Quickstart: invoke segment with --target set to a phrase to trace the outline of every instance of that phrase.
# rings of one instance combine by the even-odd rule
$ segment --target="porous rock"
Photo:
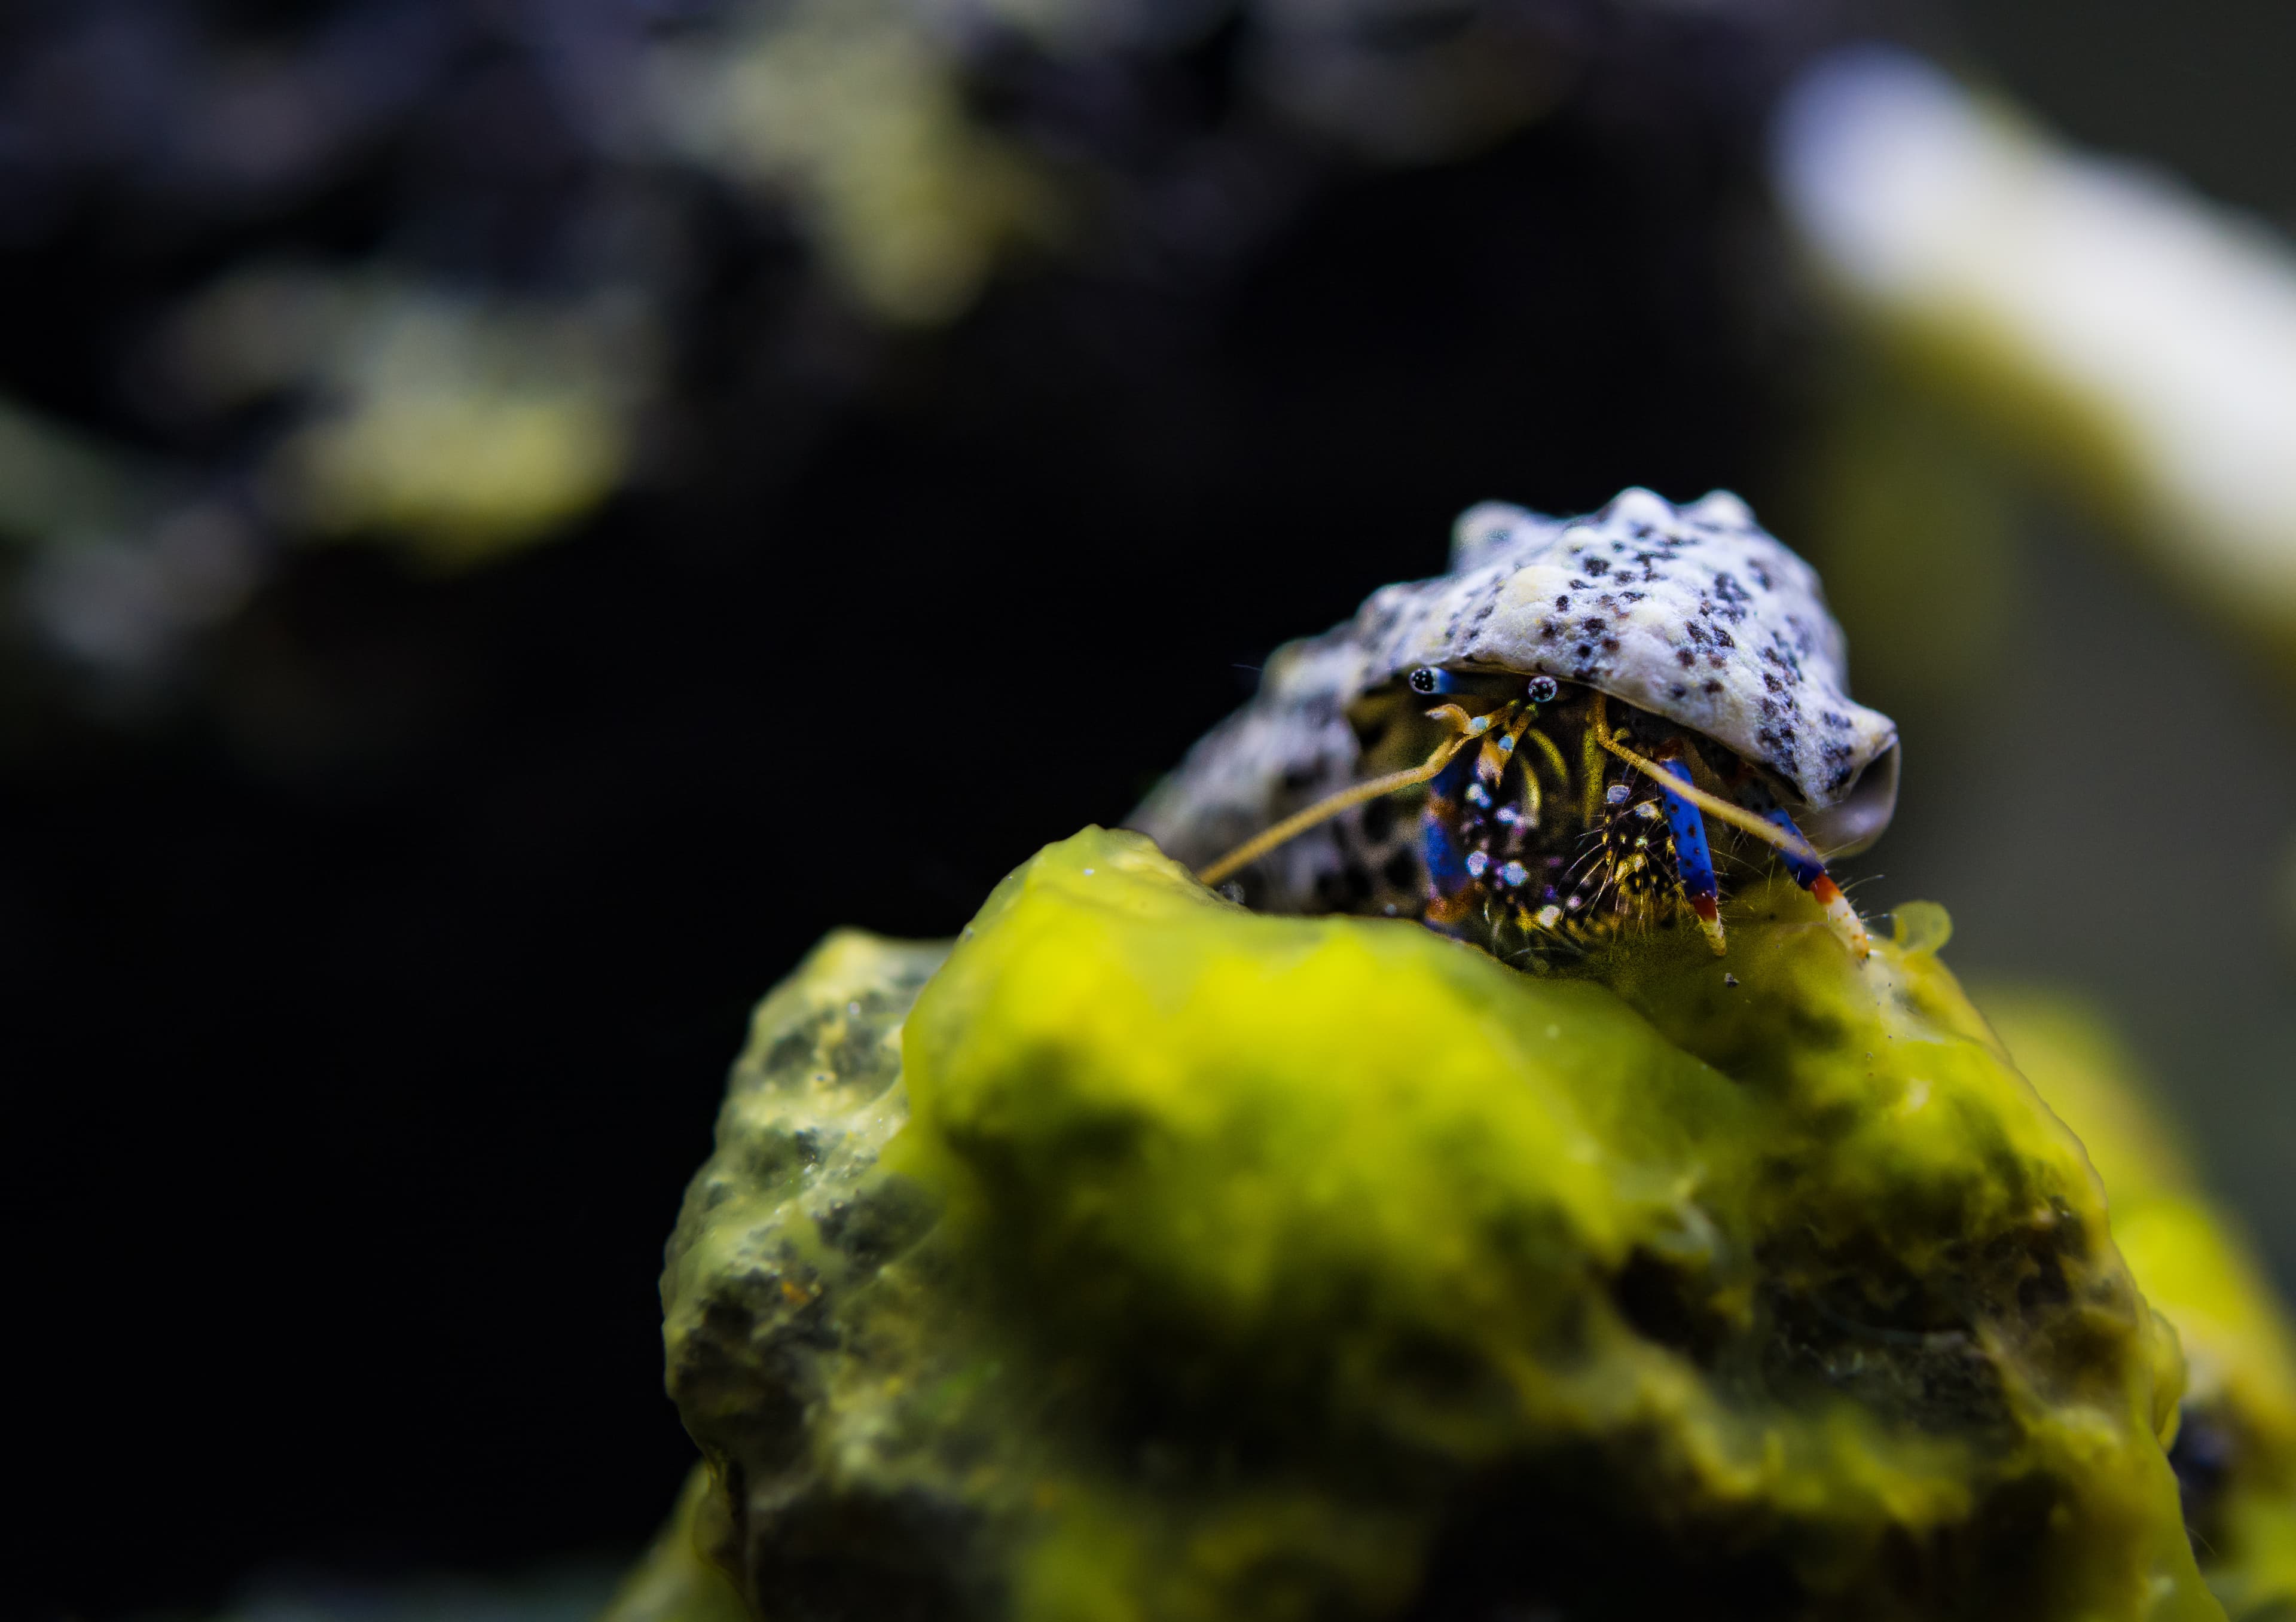
[[[2182,1363],[2114,1248],[2095,1175],[1929,950],[1884,941],[1861,969],[1791,888],[1759,892],[1732,917],[1729,975],[1693,942],[1652,941],[1611,983],[1526,978],[1407,922],[1257,916],[1219,900],[1136,836],[1091,830],[1047,850],[1003,884],[953,951],[836,935],[765,1004],[671,1246],[664,1284],[669,1389],[709,1463],[685,1527],[764,1618],[2210,1618],[2221,1614],[2197,1574],[2161,1437],[2175,1423]]]

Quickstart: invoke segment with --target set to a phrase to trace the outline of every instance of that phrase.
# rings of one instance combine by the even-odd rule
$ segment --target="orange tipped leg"
[[[1718,956],[1727,954],[1724,927],[1718,916],[1718,907],[1715,896],[1710,895],[1693,895],[1689,897],[1693,910],[1714,954]]]
[[[1863,962],[1871,953],[1871,939],[1862,920],[1845,895],[1828,874],[1821,871],[1816,880],[1807,887],[1811,894],[1824,908],[1828,925],[1858,959]]]
[[[1714,954],[1720,956],[1727,953],[1724,928],[1718,914],[1718,885],[1706,831],[1698,808],[1681,796],[1664,791],[1664,807],[1675,848],[1680,886]],[[1677,758],[1660,762],[1669,776],[1687,783],[1692,777],[1688,766]]]
[[[1861,963],[1871,954],[1871,938],[1857,911],[1822,864],[1800,859],[1789,851],[1781,855],[1791,874],[1824,908],[1828,926]],[[1783,810],[1771,810],[1768,820],[1801,840],[1800,831]]]

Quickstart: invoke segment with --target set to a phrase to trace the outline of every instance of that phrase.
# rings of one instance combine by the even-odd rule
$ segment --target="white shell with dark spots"
[[[1595,515],[1561,520],[1496,502],[1472,507],[1456,524],[1449,575],[1376,591],[1349,623],[1276,651],[1254,700],[1206,736],[1128,820],[1180,859],[1200,864],[1355,775],[1356,743],[1345,714],[1355,699],[1423,665],[1503,670],[1581,683],[1710,737],[1774,773],[1801,803],[1794,810],[1810,837],[1829,851],[1861,848],[1882,831],[1895,799],[1896,725],[1847,696],[1844,641],[1812,568],[1758,525],[1742,500],[1721,491],[1679,509],[1650,491],[1630,487]],[[1265,858],[1282,894],[1300,893],[1333,857],[1312,837]]]
[[[1496,502],[1472,508],[1456,525],[1451,575],[1384,588],[1367,600],[1353,625],[1366,661],[1360,679],[1366,689],[1423,665],[1482,668],[1550,676],[1587,685],[1713,738],[1777,774],[1812,808],[1833,807],[1897,738],[1894,722],[1848,698],[1844,643],[1811,567],[1758,525],[1742,500],[1724,491],[1679,509],[1646,489],[1628,488],[1596,515],[1562,522]]]

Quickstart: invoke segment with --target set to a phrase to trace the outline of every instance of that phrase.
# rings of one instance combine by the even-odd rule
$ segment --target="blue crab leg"
[[[1809,862],[1782,848],[1779,854],[1792,879],[1824,906],[1828,925],[1861,962],[1871,954],[1871,939],[1860,917],[1821,862]],[[1771,808],[1767,818],[1807,847],[1809,843],[1784,810]]]
[[[1685,799],[1662,789],[1664,807],[1674,843],[1681,887],[1715,954],[1726,953],[1724,928],[1718,915],[1718,882],[1703,819],[1698,808]],[[1669,775],[1686,783],[1693,776],[1687,763],[1678,758],[1658,762]]]
[[[1683,797],[1726,822],[1752,833],[1777,849],[1795,878],[1824,908],[1828,924],[1861,963],[1871,954],[1871,940],[1860,918],[1827,872],[1817,850],[1758,784],[1751,789],[1752,801],[1759,809],[1710,796],[1688,782],[1685,775]],[[1595,728],[1588,728],[1589,750],[1600,746],[1651,777],[1666,768]]]
[[[1474,755],[1462,750],[1431,782],[1421,819],[1422,852],[1430,890],[1423,922],[1445,933],[1456,933],[1466,916],[1468,905],[1464,895],[1471,882],[1464,855],[1451,834],[1450,825],[1457,815],[1458,804],[1477,775]]]

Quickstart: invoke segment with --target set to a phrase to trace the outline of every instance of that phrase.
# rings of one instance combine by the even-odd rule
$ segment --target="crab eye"
[[[1542,675],[1532,677],[1527,687],[1528,697],[1534,702],[1543,704],[1552,701],[1557,695],[1559,689],[1556,680],[1547,676]]]
[[[1433,667],[1424,667],[1414,670],[1407,680],[1414,692],[1422,695],[1432,695],[1448,693],[1457,690],[1457,681],[1449,672]]]

